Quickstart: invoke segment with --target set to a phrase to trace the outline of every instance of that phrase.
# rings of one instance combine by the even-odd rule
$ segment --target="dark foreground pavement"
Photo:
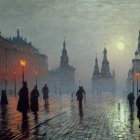
[[[127,102],[126,97],[118,95],[114,95],[107,93],[99,96],[95,96],[91,94],[87,94],[87,95],[83,102],[83,107],[80,111],[75,96],[73,99],[67,94],[51,96],[47,104],[45,106],[43,100],[40,99],[40,110],[36,116],[30,112],[28,114],[28,120],[22,120],[22,117],[20,113],[16,111],[17,101],[18,97],[9,97],[9,104],[5,107],[1,107],[0,112],[0,140],[17,139],[49,140],[65,140],[69,139],[76,140],[83,140],[81,139],[90,140],[131,140],[140,139],[140,130],[138,127],[139,123],[136,116],[137,111],[136,107],[130,108]]]

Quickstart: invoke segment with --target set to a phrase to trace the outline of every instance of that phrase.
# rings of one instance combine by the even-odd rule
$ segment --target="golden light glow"
[[[123,51],[125,48],[125,46],[123,42],[119,42],[117,45],[117,48],[121,51]]]
[[[136,73],[136,76],[139,76],[139,73]]]
[[[39,72],[37,70],[33,72],[35,73],[33,74],[38,75]]]
[[[25,67],[26,63],[27,63],[26,60],[20,60],[20,62],[21,66]]]

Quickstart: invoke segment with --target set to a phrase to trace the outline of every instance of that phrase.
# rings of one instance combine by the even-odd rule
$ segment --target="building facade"
[[[116,87],[115,77],[115,73],[114,69],[111,75],[109,63],[107,57],[107,52],[106,47],[103,52],[103,60],[102,62],[101,73],[98,66],[98,60],[96,56],[94,70],[92,78],[92,88],[93,92],[99,93],[102,92],[114,92]]]
[[[52,91],[52,92],[59,93],[57,92],[61,93],[65,93],[63,92],[67,93],[72,92],[75,90],[75,68],[69,65],[69,58],[67,52],[66,46],[66,42],[64,40],[63,44],[62,55],[61,54],[60,66],[56,69],[55,70],[51,70],[49,73],[49,86]]]
[[[39,50],[32,46],[31,42],[28,43],[27,40],[22,38],[19,33],[19,30],[17,30],[17,36],[12,38],[8,38],[6,39],[0,35],[0,89],[6,88],[5,87],[5,82],[6,80],[7,89],[12,91],[14,90],[14,86],[16,86],[18,91],[19,86],[20,87],[21,87],[22,81],[22,68],[20,64],[20,60],[24,60],[27,62],[25,67],[24,70],[25,75],[25,79],[28,83],[29,88],[33,88],[36,82],[34,81],[37,74],[38,86],[43,86],[44,82],[47,82],[48,76],[48,60],[47,56],[39,53]]]
[[[138,46],[136,51],[135,52],[135,57],[132,61],[132,66],[129,70],[128,72],[128,76],[126,82],[127,91],[129,92],[133,92],[138,94],[138,90],[140,86],[140,81],[139,83],[140,75],[140,32],[139,30],[138,42]]]

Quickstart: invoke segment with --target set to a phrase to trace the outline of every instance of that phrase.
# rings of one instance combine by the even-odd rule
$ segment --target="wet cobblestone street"
[[[85,139],[85,140],[89,139],[105,140],[136,140],[140,139],[140,132],[138,127],[139,123],[137,117],[136,118],[137,112],[136,105],[134,108],[130,108],[125,96],[119,95],[113,95],[108,93],[97,96],[91,94],[87,94],[83,102],[83,108],[79,110],[78,103],[75,96],[72,100],[70,95],[65,94],[61,95],[52,95],[49,100],[45,106],[41,96],[39,100],[40,109],[37,116],[36,116],[30,112],[28,114],[28,120],[22,122],[22,117],[20,113],[16,109],[18,97],[8,97],[9,103],[7,107],[1,107],[0,114],[0,139],[33,139],[33,140],[37,139],[46,140],[44,139],[57,140],[55,139],[65,140],[70,139],[75,140],[79,139],[80,140]]]

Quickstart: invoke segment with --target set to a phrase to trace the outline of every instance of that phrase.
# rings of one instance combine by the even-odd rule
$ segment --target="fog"
[[[19,28],[21,36],[26,37],[28,41],[31,41],[34,46],[39,49],[41,53],[46,54],[48,57],[49,70],[55,68],[59,66],[63,40],[65,35],[70,64],[76,68],[76,77],[77,83],[80,78],[81,84],[90,83],[93,71],[95,59],[96,55],[98,57],[99,65],[101,69],[101,64],[103,57],[103,50],[106,46],[108,53],[108,59],[110,63],[111,71],[115,68],[116,75],[117,85],[124,85],[127,77],[127,73],[132,64],[132,58],[134,58],[134,53],[137,47],[138,32],[140,28],[140,0],[124,0],[126,1],[118,0],[54,0],[0,0],[0,30],[3,36],[16,36],[16,29]],[[120,50],[117,48],[119,43],[124,43],[124,49]]]

